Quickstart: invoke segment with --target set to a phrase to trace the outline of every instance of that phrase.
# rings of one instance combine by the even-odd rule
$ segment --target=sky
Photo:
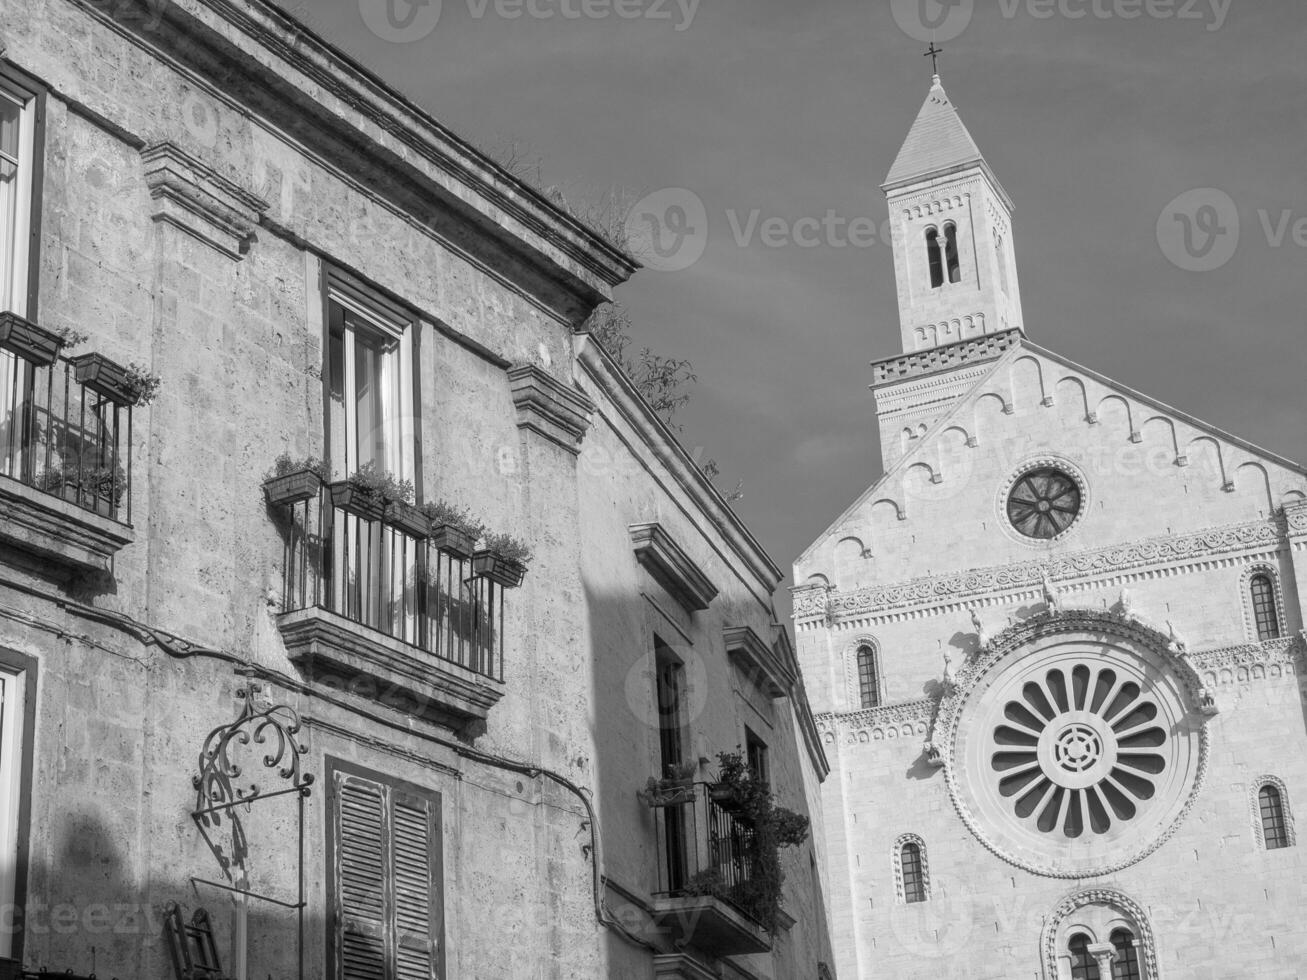
[[[679,419],[686,447],[718,462],[726,489],[743,482],[737,511],[783,570],[881,473],[868,362],[900,352],[892,253],[884,243],[810,231],[831,212],[838,222],[888,217],[881,184],[931,85],[924,24],[935,24],[945,88],[1015,205],[1014,238],[1029,339],[1290,459],[1307,460],[1302,394],[1307,322],[1307,5],[1300,0],[932,0],[428,0],[282,0],[287,9],[478,146],[517,149],[570,200],[598,199],[615,190],[630,199],[702,202],[703,214],[689,212],[694,248],[657,259],[616,292],[633,319],[636,343],[692,362],[699,381]],[[1177,258],[1175,234],[1159,237],[1159,221],[1203,188],[1191,215],[1217,246],[1200,262]]]

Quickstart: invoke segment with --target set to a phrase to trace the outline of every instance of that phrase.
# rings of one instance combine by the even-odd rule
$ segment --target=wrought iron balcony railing
[[[424,533],[379,514],[368,517],[335,504],[331,485],[322,484],[310,496],[278,506],[284,518],[284,613],[320,608],[497,682],[503,680],[503,643],[504,587],[487,576],[474,574],[472,558],[437,546]]]
[[[79,382],[75,363],[59,355],[45,362],[28,358],[12,350],[0,349],[0,474],[70,502],[79,507],[126,524],[131,524],[132,438],[132,406],[115,401],[90,382]]]
[[[756,837],[754,827],[730,803],[730,794],[713,784],[701,783],[648,795],[648,800],[655,809],[658,843],[659,885],[655,897],[681,898],[691,896],[710,896],[727,902],[744,915],[752,917],[750,910],[755,870]]]

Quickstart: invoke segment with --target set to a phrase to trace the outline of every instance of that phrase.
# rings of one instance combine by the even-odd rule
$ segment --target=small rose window
[[[1074,522],[1081,510],[1082,498],[1079,486],[1071,476],[1056,468],[1046,467],[1031,471],[1018,478],[1009,494],[1007,505],[1008,518],[1019,533],[1031,538],[1048,540],[1059,536]]]

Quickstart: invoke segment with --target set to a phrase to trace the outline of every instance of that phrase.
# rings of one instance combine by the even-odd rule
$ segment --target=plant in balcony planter
[[[507,588],[520,586],[532,556],[530,549],[523,543],[507,534],[493,534],[486,538],[485,547],[473,554],[473,568],[474,574],[486,577]]]
[[[294,459],[284,451],[274,462],[273,468],[265,475],[263,486],[267,502],[272,506],[288,506],[317,496],[323,483],[330,479],[330,467],[325,461],[312,456],[299,460]]]
[[[421,510],[430,523],[431,531],[430,538],[436,547],[459,560],[465,560],[471,557],[475,549],[475,542],[485,533],[485,525],[474,518],[466,508],[459,508],[443,500],[424,504]]]
[[[393,474],[377,470],[374,464],[368,462],[345,480],[334,483],[330,486],[334,506],[363,519],[381,520],[388,504],[395,501],[410,503],[415,493],[411,481],[397,479]]]
[[[426,539],[430,532],[430,522],[421,510],[407,501],[399,499],[389,499],[385,506],[383,516],[385,523],[400,530],[413,538]]]
[[[87,353],[72,359],[77,381],[93,391],[121,406],[144,406],[150,404],[156,396],[162,383],[160,377],[134,362],[124,367],[98,353]]]
[[[670,765],[665,768],[665,775],[661,778],[650,777],[643,791],[638,794],[645,803],[652,807],[664,807],[693,802],[696,798],[693,780],[698,768],[697,763],[688,762],[677,765]]]
[[[0,313],[0,347],[12,352],[31,364],[42,367],[53,364],[65,341],[61,334],[41,327],[12,312]]]
[[[39,476],[35,482],[38,489],[61,496],[65,499],[87,510],[92,510],[105,516],[112,516],[117,510],[126,491],[126,477],[121,467],[97,466],[70,467],[54,466]]]

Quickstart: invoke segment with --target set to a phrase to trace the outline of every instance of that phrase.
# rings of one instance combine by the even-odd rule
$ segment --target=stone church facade
[[[904,353],[871,365],[884,472],[795,563],[796,645],[833,773],[822,790],[837,968],[845,980],[877,978],[1295,978],[1307,973],[1307,931],[1301,923],[1306,865],[1293,820],[1307,793],[1302,611],[1307,585],[1307,476],[1301,467],[1036,345],[1025,334],[1013,240],[1012,205],[937,78],[885,185],[893,230]]]

